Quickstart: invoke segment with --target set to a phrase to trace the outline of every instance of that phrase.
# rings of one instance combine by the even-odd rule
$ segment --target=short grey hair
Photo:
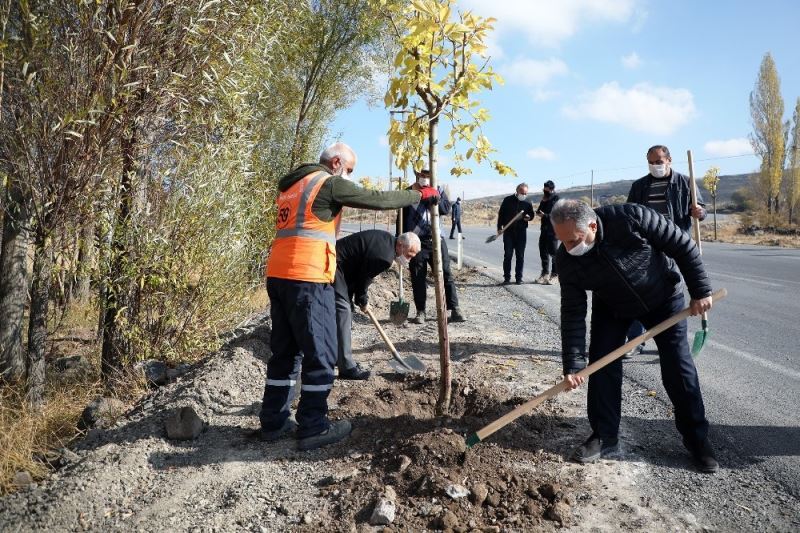
[[[397,237],[397,241],[401,247],[404,252],[409,250],[413,246],[418,247],[416,248],[421,249],[421,242],[417,234],[413,232],[407,232],[402,234]]]
[[[346,144],[341,142],[337,142],[328,147],[320,154],[319,163],[324,165],[329,166],[332,161],[335,157],[344,158],[347,156],[355,156],[355,152]]]
[[[519,184],[518,184],[516,188],[517,189],[519,189],[523,187],[525,188],[529,188],[529,185],[527,183],[523,182]]]
[[[588,230],[588,224],[597,220],[596,214],[589,205],[582,201],[571,199],[562,199],[557,202],[550,213],[550,219],[553,224],[562,224],[569,220],[574,221],[578,230],[584,232]]]

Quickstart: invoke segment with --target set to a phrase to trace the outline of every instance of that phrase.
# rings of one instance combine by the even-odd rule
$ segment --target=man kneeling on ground
[[[574,389],[585,380],[575,374],[585,367],[585,344],[587,301],[586,291],[592,291],[592,305],[589,358],[592,363],[622,345],[632,320],[637,319],[648,329],[685,308],[680,273],[686,282],[691,299],[690,306],[693,316],[711,309],[711,288],[697,247],[688,234],[650,208],[632,204],[607,206],[593,210],[585,203],[575,200],[562,200],[555,205],[550,216],[557,236],[563,244],[557,255],[561,285],[562,352],[564,377]],[[674,408],[676,426],[697,467],[703,472],[715,472],[719,467],[707,436],[708,426],[697,373],[688,345],[686,319],[654,337],[659,353],[662,381]],[[622,362],[618,359],[589,377],[587,410],[592,434],[573,454],[574,461],[585,463],[619,453],[618,435],[621,412]]]

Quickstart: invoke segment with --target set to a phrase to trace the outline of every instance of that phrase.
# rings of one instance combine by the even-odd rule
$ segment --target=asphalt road
[[[800,250],[715,243],[707,243],[703,245],[704,260],[714,288],[726,287],[730,296],[715,307],[709,315],[710,337],[696,361],[714,441],[736,456],[736,462],[755,466],[795,497],[800,497],[800,330]],[[524,297],[538,301],[546,313],[558,321],[560,295],[558,286],[545,286],[532,283],[539,274],[538,229],[529,228],[524,275],[525,284],[512,290]],[[502,275],[503,238],[487,245],[484,240],[495,231],[492,227],[464,227],[464,255],[471,262],[484,266],[498,277]],[[625,365],[626,377],[649,389],[662,390],[655,345],[651,340],[643,354]],[[699,329],[700,319],[690,319],[689,331]],[[449,247],[455,251],[456,240],[447,240]]]

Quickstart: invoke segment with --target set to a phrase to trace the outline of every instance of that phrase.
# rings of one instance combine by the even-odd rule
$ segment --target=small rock
[[[312,524],[313,520],[313,515],[309,514],[311,513],[307,513],[303,515],[302,522],[307,525],[308,525]]]
[[[141,371],[149,384],[153,384],[159,386],[166,384],[168,379],[167,370],[167,364],[161,361],[150,359],[135,364],[134,369]]]
[[[369,522],[372,525],[388,525],[392,523],[395,517],[396,509],[394,502],[386,498],[380,497],[376,502],[372,513]]]
[[[452,511],[448,510],[439,518],[439,527],[444,530],[457,528],[459,525],[459,519]]]
[[[536,503],[532,501],[527,501],[523,507],[523,512],[528,515],[535,516],[539,515],[539,508]]]
[[[537,488],[533,485],[528,485],[528,486],[525,491],[528,496],[532,498],[537,499],[541,496]]]
[[[485,484],[479,483],[473,486],[470,496],[470,501],[475,505],[479,507],[483,504],[486,499],[488,495],[488,490]]]
[[[190,369],[190,365],[183,363],[173,368],[168,368],[166,371],[166,376],[168,381],[173,381],[182,375],[186,373]]]
[[[492,482],[492,486],[496,491],[500,493],[504,493],[507,491],[508,487],[507,488],[507,483],[501,480],[494,480],[496,481]]]
[[[283,503],[279,503],[276,507],[276,511],[281,514],[287,516],[291,513],[287,506]]]
[[[168,438],[176,440],[191,440],[195,438],[202,432],[203,426],[203,421],[191,406],[186,406],[177,410],[165,420],[165,426]]]
[[[66,448],[60,448],[59,452],[61,460],[65,463],[74,463],[80,461],[80,456],[76,453]]]
[[[562,524],[568,523],[571,516],[571,510],[570,506],[563,502],[557,502],[548,507],[545,517],[551,520],[559,522]]]
[[[92,367],[82,355],[74,355],[72,356],[67,356],[59,358],[54,361],[54,365],[57,370],[63,372],[70,370],[77,371],[90,369]]]
[[[465,487],[461,485],[457,484],[449,484],[445,489],[445,493],[451,498],[455,500],[466,497],[470,495],[470,491]]]
[[[384,487],[383,496],[391,501],[396,502],[397,500],[397,494],[393,486],[389,485],[388,485]]]
[[[88,404],[82,413],[79,425],[79,429],[89,429],[95,427],[105,428],[111,426],[114,422],[125,410],[125,404],[121,401],[115,398],[105,397],[98,397]]]
[[[403,455],[399,456],[399,461],[398,472],[402,473],[403,472],[412,464],[412,460],[407,456],[406,455]]]
[[[351,468],[335,472],[335,473],[320,480],[319,485],[324,486],[340,483],[344,481],[358,476],[360,472],[357,468]]]
[[[13,483],[16,487],[23,488],[33,485],[34,481],[30,473],[26,471],[19,471],[14,474]]]
[[[552,501],[561,490],[561,486],[558,484],[544,484],[539,487],[538,492],[544,497]]]
[[[498,507],[500,504],[501,498],[499,493],[497,492],[493,492],[487,496],[486,501],[487,504],[492,507]]]

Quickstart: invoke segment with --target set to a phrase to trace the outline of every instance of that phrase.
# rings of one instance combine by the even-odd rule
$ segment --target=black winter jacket
[[[692,223],[691,218],[691,196],[690,189],[691,185],[688,177],[673,170],[672,171],[666,193],[667,208],[672,219],[679,228],[686,232],[690,232]],[[654,177],[649,174],[633,182],[626,202],[648,205],[651,184]],[[698,205],[705,206],[699,187],[696,192]]]
[[[349,235],[338,240],[336,244],[337,264],[336,277],[344,276],[350,297],[355,295],[355,303],[360,306],[366,305],[368,301],[367,289],[377,275],[389,269],[394,261],[396,239],[392,234],[381,230],[367,230]]]
[[[586,291],[593,291],[593,298],[599,299],[620,318],[636,318],[655,308],[682,290],[681,273],[686,282],[691,298],[698,299],[710,296],[712,290],[697,247],[689,235],[651,208],[634,204],[624,204],[596,208],[598,228],[594,248],[582,256],[571,256],[562,244],[557,253],[557,260],[561,290],[562,357],[564,374],[574,373],[585,367],[585,346],[587,303]]]
[[[502,202],[498,212],[497,229],[499,231],[515,216],[521,211],[524,211],[531,221],[534,217],[534,213],[532,203],[527,200],[520,201],[515,194],[506,197]],[[518,232],[524,232],[528,226],[528,221],[524,220],[524,215],[514,223],[505,233],[510,234]]]

